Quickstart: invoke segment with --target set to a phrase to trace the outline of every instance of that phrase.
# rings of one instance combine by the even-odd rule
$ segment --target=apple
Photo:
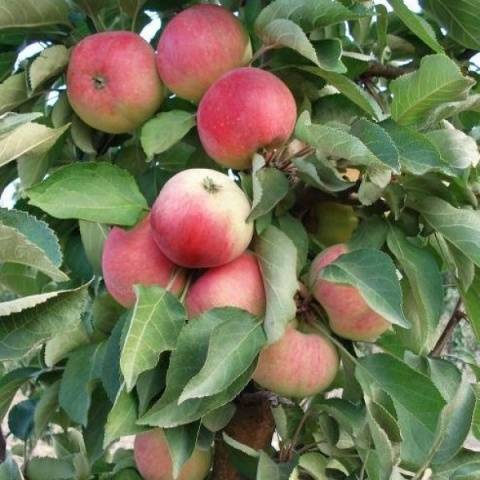
[[[355,287],[331,282],[321,278],[320,273],[322,269],[344,254],[348,252],[348,247],[344,244],[337,244],[326,249],[317,256],[312,264],[310,275],[313,295],[326,311],[332,331],[344,338],[359,341],[374,341],[390,327],[390,323],[371,309]]]
[[[156,112],[164,97],[164,88],[156,69],[154,51],[144,39],[135,33],[122,31],[96,33],[85,38],[76,45],[71,55],[67,73],[67,92],[70,103],[74,111],[86,124],[99,130],[114,134],[130,132],[141,125]]]
[[[185,272],[167,258],[158,248],[153,238],[150,225],[149,215],[142,219],[132,230],[126,230],[116,227],[111,230],[105,242],[102,257],[102,268],[105,284],[108,291],[120,304],[128,308],[134,305],[136,298],[133,288],[134,284],[151,285],[158,285],[164,288],[170,285],[170,290],[176,294],[181,292],[185,284]]]
[[[191,7],[176,15],[167,25],[160,38],[157,49],[157,65],[160,76],[170,90],[180,97],[191,101],[198,102],[206,91],[217,79],[230,70],[248,64],[252,56],[252,51],[249,36],[241,23],[229,10],[216,5],[199,4]]]
[[[301,398],[314,395],[326,389],[332,382],[337,374],[339,363],[338,355],[334,346],[327,338],[316,333],[308,332],[303,332],[297,329],[295,325],[289,325],[284,334],[278,341],[265,347],[260,353],[256,369],[252,378],[262,387],[282,396]]]
[[[134,442],[134,455],[137,468],[144,480],[173,480],[172,469],[172,462],[168,444],[162,429],[157,428],[141,434],[137,435]],[[210,469],[211,459],[211,449],[205,450],[196,447],[192,455],[182,467],[176,480],[203,480],[207,475]]]
[[[247,251],[231,262],[221,266],[209,269],[194,282],[186,295],[185,304],[189,319],[193,318],[206,311],[216,308],[230,306],[245,310],[258,317],[264,316],[266,302],[263,281],[258,262],[254,254]]]
[[[258,68],[244,67],[228,72],[212,85],[201,100],[197,114],[198,130],[201,142],[208,155],[221,165],[238,170],[250,168],[253,154],[260,149],[279,147],[288,140],[294,129],[297,111],[294,98],[287,86],[273,74]]]
[[[228,176],[215,170],[205,169],[187,169],[173,176],[163,187],[152,208],[151,223],[154,237],[160,249],[173,262],[184,267],[197,268],[216,267],[230,262],[242,254],[248,246],[253,236],[253,223],[246,223],[251,208],[249,200],[238,185]]]
[[[352,206],[333,202],[323,202],[315,205],[308,213],[306,219],[306,225],[307,229],[317,241],[324,246],[329,246],[340,243],[344,243],[350,240],[354,231],[358,225],[358,218]]]

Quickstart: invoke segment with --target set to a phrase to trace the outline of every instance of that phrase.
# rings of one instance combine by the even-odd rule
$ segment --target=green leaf
[[[463,445],[470,430],[475,406],[475,396],[470,384],[464,379],[459,386],[453,399],[444,408],[441,414],[432,449],[429,455],[433,464],[441,464],[445,463],[451,459],[459,452]]]
[[[262,30],[267,24],[277,19],[288,19],[297,24],[304,30],[309,32],[317,28],[349,20],[359,19],[366,11],[358,12],[349,9],[342,5],[342,3],[336,0],[275,0],[262,10],[256,20],[255,24],[255,28],[257,32]]]
[[[278,222],[281,231],[287,235],[294,244],[297,250],[297,272],[300,273],[306,263],[308,254],[308,246],[309,240],[307,232],[301,221],[288,213],[277,218]]]
[[[87,258],[95,272],[101,273],[101,263],[104,243],[108,235],[108,227],[99,223],[80,220],[79,222],[80,234]]]
[[[29,460],[26,468],[26,472],[29,480],[68,480],[75,477],[75,469],[72,456],[67,456],[60,459],[49,457],[34,457]]]
[[[400,429],[403,437],[412,429],[418,429],[417,431],[413,430],[412,435],[418,435],[420,440],[422,435],[426,435],[425,439],[431,442],[442,410],[445,402],[430,378],[407,365],[398,359],[387,354],[380,353],[366,356],[360,359],[356,371],[356,376],[361,379],[362,386],[371,385],[382,390],[390,396],[393,401],[399,420]],[[428,444],[421,447],[428,450]]]
[[[319,66],[319,63],[315,49],[305,33],[297,24],[287,19],[274,19],[257,32],[265,46],[285,47],[290,48]]]
[[[96,149],[93,143],[93,138],[94,130],[81,120],[76,114],[71,117],[71,131],[70,131],[73,142],[77,148],[88,155],[96,155]]]
[[[326,473],[327,463],[327,459],[321,453],[317,452],[309,452],[302,455],[299,460],[299,466],[308,473],[316,480],[324,480],[327,478]]]
[[[174,110],[167,112],[162,112],[154,118],[146,122],[142,128],[140,140],[143,148],[148,158],[152,159],[154,155],[164,152],[181,140],[196,124],[195,115],[189,112],[178,110]]]
[[[418,70],[401,76],[391,82],[390,87],[394,96],[391,109],[393,119],[399,123],[406,125],[415,124],[425,119],[432,110],[442,104],[464,98],[475,82],[470,78],[464,76],[455,62],[445,55],[438,54],[423,57]]]
[[[373,97],[358,85],[346,76],[335,72],[312,66],[294,66],[299,70],[318,76],[322,78],[372,117],[380,120],[383,116],[383,114],[380,107]]]
[[[42,272],[57,282],[68,281],[68,276],[54,265],[43,249],[40,249],[37,245],[29,240],[16,229],[0,223],[0,261],[24,265],[34,268]]]
[[[352,165],[371,166],[373,170],[384,166],[390,169],[390,165],[377,156],[357,137],[347,132],[342,129],[320,124],[312,124],[308,112],[303,112],[298,119],[295,130],[295,136],[299,139],[315,147],[321,155],[338,159],[345,159]],[[392,156],[394,147],[391,143],[386,145],[380,146],[378,142],[384,142],[387,138],[387,134],[380,131],[380,127],[372,127],[373,123],[367,125],[363,123],[355,131],[360,135],[364,136],[367,140],[376,150],[381,152],[383,158],[388,159],[389,162],[395,162]]]
[[[12,1],[6,0],[2,0],[0,4],[0,29],[37,28],[50,25],[61,24],[70,26],[69,16],[70,12],[68,5],[62,0],[18,0]]]
[[[435,257],[427,248],[421,248],[408,240],[400,229],[392,227],[389,232],[387,239],[387,243],[390,250],[396,257],[409,282],[415,305],[415,318],[411,319],[412,328],[408,331],[400,330],[396,333],[409,339],[406,347],[418,354],[428,354],[434,346],[435,334],[444,305],[443,286],[442,276]]]
[[[199,433],[200,422],[195,422],[193,423],[173,428],[166,429],[163,431],[168,444],[168,448],[172,461],[172,477],[177,478],[181,469],[185,463],[193,454]]]
[[[139,419],[138,424],[169,428],[190,423],[199,419],[206,414],[230,402],[243,389],[250,379],[253,372],[253,367],[247,370],[224,391],[209,397],[190,399],[178,405],[178,400],[187,383],[201,370],[207,358],[210,337],[215,327],[223,322],[230,309],[221,309],[210,310],[184,326],[178,338],[176,347],[171,355],[169,368],[167,373],[166,388],[162,396],[144,416]]]
[[[432,142],[441,154],[444,161],[453,169],[465,169],[477,165],[480,160],[480,155],[478,147],[474,139],[456,128],[449,128],[431,131],[426,133],[426,137]],[[456,172],[452,172],[454,176]]]
[[[114,441],[124,436],[138,434],[146,429],[137,425],[137,403],[133,393],[127,393],[125,389],[121,388],[117,395],[115,402],[108,416],[105,428],[104,449]]]
[[[141,7],[145,4],[147,0],[120,0],[120,6],[125,13],[130,16],[130,17],[135,18],[139,11]]]
[[[228,403],[222,406],[217,409],[211,411],[205,415],[202,419],[202,423],[209,431],[213,432],[217,432],[223,430],[228,424],[233,417],[235,413],[236,409],[234,403]]]
[[[426,197],[421,199],[417,199],[412,203],[412,207],[419,211],[428,224],[442,235],[478,266],[480,266],[480,244],[478,240],[480,233],[480,212],[464,208],[456,208],[447,202],[439,198],[433,197]]]
[[[28,122],[32,122],[40,117],[42,117],[42,113],[39,112],[23,113],[8,112],[0,116],[0,137],[7,133],[13,130],[19,126]]]
[[[253,160],[253,171],[252,175],[253,191],[253,196],[252,209],[246,221],[253,221],[269,212],[287,195],[289,188],[289,182],[282,172],[275,168],[265,167],[265,159],[256,153]]]
[[[81,348],[72,353],[67,362],[61,381],[59,395],[59,404],[72,420],[85,426],[87,425],[88,416],[94,384],[100,377],[105,351],[105,344],[91,344]]]
[[[438,22],[447,32],[448,36],[464,47],[476,50],[480,50],[480,27],[477,20],[478,11],[480,4],[477,0],[460,0],[453,2],[446,0],[421,0],[422,7],[426,9]]]
[[[398,172],[400,171],[399,152],[388,133],[379,125],[364,118],[359,118],[351,127],[350,133],[360,139],[363,143],[381,162],[390,167],[393,171]]]
[[[80,316],[84,309],[87,296],[88,287],[84,285],[76,289],[51,292],[23,298],[0,304],[0,315],[9,315],[0,319],[0,359],[20,359],[36,347],[60,332],[67,332],[75,329],[80,321]]]
[[[296,314],[296,307],[294,296],[298,288],[296,269],[297,254],[295,245],[285,233],[273,226],[269,226],[259,237],[255,245],[255,250],[262,273],[265,289],[267,304],[264,326],[269,343],[277,341],[283,334],[288,323],[294,319]]]
[[[33,367],[23,367],[11,371],[6,374],[1,376],[0,381],[0,420],[2,420],[8,411],[11,403],[16,395],[18,389],[26,382],[35,378],[41,371],[40,369]]]
[[[10,210],[0,208],[0,223],[7,226],[14,228],[43,251],[53,264],[58,267],[62,264],[63,258],[58,239],[54,231],[50,228],[46,222],[40,220],[24,211],[12,209]]]
[[[23,477],[17,464],[10,455],[7,454],[7,456],[3,463],[0,464],[0,479],[5,480],[23,480]]]
[[[340,174],[320,153],[316,155],[311,155],[305,158],[297,158],[292,161],[297,169],[298,176],[307,184],[327,193],[343,191],[353,186],[355,182],[349,182],[342,178]]]
[[[90,338],[83,322],[79,322],[74,329],[56,335],[47,342],[45,346],[44,360],[47,367],[52,367],[60,361],[66,358],[70,352],[86,344],[90,343]]]
[[[394,265],[390,257],[381,251],[372,249],[353,250],[341,256],[337,260],[321,270],[320,277],[335,283],[340,283],[355,286],[368,305],[376,312],[393,324],[408,328],[410,324],[404,316],[402,309],[402,294]]]
[[[146,201],[140,192],[134,178],[126,171],[108,163],[99,162],[97,163],[76,163],[62,168],[54,172],[45,180],[27,191],[31,204],[40,208],[54,217],[63,219],[74,218],[101,223],[124,225],[130,226],[136,223],[147,207]]]
[[[232,309],[230,315],[225,315],[225,321],[213,329],[210,337],[207,358],[202,368],[186,385],[179,399],[179,404],[189,399],[210,396],[221,392],[227,388],[243,373],[251,366],[266,341],[262,326],[255,317],[241,310]]]
[[[186,320],[184,308],[175,296],[158,286],[145,287],[138,284],[135,288],[137,299],[125,338],[120,360],[120,366],[126,382],[127,392],[131,391],[134,386],[139,374],[154,367],[157,363],[162,352],[171,350],[175,348],[177,338]]]
[[[395,13],[408,28],[419,38],[434,51],[437,53],[444,53],[443,47],[439,43],[436,37],[434,30],[426,20],[413,12],[404,4],[403,0],[388,0],[388,2],[392,7]]]
[[[38,57],[37,56],[28,69],[28,78],[31,90],[34,91],[46,81],[60,75],[67,66],[69,58],[69,53],[67,49],[64,45],[54,45],[42,51]]]
[[[433,143],[424,135],[412,128],[399,125],[388,119],[380,124],[388,133],[394,142],[400,154],[400,162],[403,170],[409,171],[415,175],[422,175],[431,171],[446,171],[450,173],[449,167],[443,159],[440,153]]]
[[[471,285],[466,292],[464,291],[461,292],[466,311],[468,316],[468,319],[478,341],[480,341],[480,270],[477,269],[475,275],[474,280]]]
[[[58,396],[60,384],[60,381],[57,381],[52,384],[42,391],[42,394],[36,405],[34,416],[34,438],[39,439],[54,415],[55,416],[58,405]]]
[[[9,77],[0,84],[0,115],[10,111],[26,101],[28,98],[27,83],[25,75],[22,71],[22,73],[18,73]],[[1,12],[0,14],[0,23],[1,21]]]
[[[264,452],[262,450],[259,457],[256,480],[288,480],[297,463],[298,459],[295,458],[287,463],[277,463],[272,459]]]
[[[16,403],[10,410],[8,417],[8,423],[9,431],[18,439],[25,441],[30,437],[33,429],[33,418],[36,404],[36,400],[29,398]]]
[[[28,122],[0,137],[0,167],[14,160],[19,159],[26,160],[40,157],[46,155],[47,153],[64,133],[69,128],[69,124],[57,129],[53,129],[37,123]]]
[[[372,414],[371,407],[371,402],[367,400],[366,402],[367,412],[367,422],[375,449],[371,451],[366,464],[368,472],[373,467],[380,474],[376,477],[380,480],[391,480],[391,475],[395,460],[396,455],[392,444],[388,436],[379,424]],[[374,460],[372,462],[368,460]]]

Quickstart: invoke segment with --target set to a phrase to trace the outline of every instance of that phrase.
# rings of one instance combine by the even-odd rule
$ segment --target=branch
[[[452,334],[459,322],[466,317],[465,313],[461,309],[461,296],[457,302],[452,314],[445,328],[432,351],[431,352],[431,356],[437,357],[440,356],[443,350],[449,341]]]
[[[389,65],[385,65],[377,62],[373,62],[366,71],[361,74],[361,78],[381,77],[389,79],[394,79],[406,73],[413,71],[411,64],[400,67]]]

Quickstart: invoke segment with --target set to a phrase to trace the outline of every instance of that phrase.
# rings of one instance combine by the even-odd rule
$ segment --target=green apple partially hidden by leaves
[[[312,263],[310,274],[310,281],[313,295],[325,310],[329,318],[329,323],[332,330],[341,337],[358,341],[374,341],[390,327],[390,323],[370,308],[355,286],[334,283],[321,278],[321,270],[342,255],[348,252],[348,247],[344,244],[339,244],[330,247],[319,254]]]
[[[173,480],[172,465],[172,460],[167,441],[162,430],[157,428],[136,436],[134,446],[134,454],[137,467],[144,480]],[[211,449],[205,450],[196,447],[192,455],[182,467],[176,480],[203,480],[207,475],[210,469],[211,459]]]
[[[185,272],[168,259],[158,248],[153,238],[150,225],[150,218],[147,216],[131,230],[126,230],[116,227],[111,230],[105,242],[102,259],[102,268],[104,280],[108,291],[119,303],[128,308],[133,306],[135,302],[135,294],[133,288],[134,284],[153,285],[158,285],[164,288],[168,287],[174,293],[180,293],[185,284]]]
[[[185,304],[189,318],[193,318],[210,309],[230,306],[243,309],[258,317],[264,316],[266,302],[263,281],[257,259],[253,253],[247,251],[231,262],[221,266],[209,269],[198,278],[189,289],[185,300]]]
[[[197,102],[205,92],[217,79],[230,70],[248,64],[252,55],[251,44],[247,33],[241,22],[229,11],[221,6],[201,4],[190,7],[176,15],[167,25],[160,38],[157,50],[157,66],[161,77],[170,90],[180,97]]]
[[[277,394],[289,397],[301,398],[314,395],[326,389],[332,382],[337,374],[339,363],[338,355],[334,346],[327,338],[311,331],[301,331],[293,324],[288,326],[283,336],[276,342],[268,346],[261,351],[253,378],[259,385]]]
[[[70,59],[67,74],[67,93],[72,108],[85,123],[99,130],[115,134],[130,132],[138,127],[156,112],[164,97],[164,88],[156,69],[154,51],[144,39],[135,33],[122,31],[96,33],[85,38],[75,46]]]
[[[326,247],[336,244],[347,242],[351,237],[358,224],[358,218],[354,210],[350,205],[346,205],[334,202],[323,202],[315,205],[308,213],[306,217],[306,225],[307,229],[315,241]]]

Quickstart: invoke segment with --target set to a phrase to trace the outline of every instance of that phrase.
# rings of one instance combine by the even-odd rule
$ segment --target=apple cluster
[[[98,33],[87,37],[77,44],[72,53],[67,73],[67,93],[72,108],[85,123],[97,129],[114,134],[127,133],[139,127],[158,110],[168,90],[177,96],[198,104],[197,124],[200,140],[207,154],[221,165],[239,170],[250,167],[253,154],[262,147],[275,147],[283,144],[291,136],[296,120],[296,103],[289,89],[278,77],[264,70],[247,66],[252,58],[252,50],[249,37],[242,24],[231,12],[219,6],[199,4],[191,7],[178,14],[168,23],[161,36],[156,53],[144,39],[135,33],[120,31]]]
[[[67,74],[67,89],[70,102],[77,115],[90,126],[113,134],[129,132],[140,126],[158,110],[168,90],[177,96],[198,104],[197,125],[200,139],[207,154],[222,166],[239,170],[249,168],[253,154],[261,148],[274,148],[285,144],[293,132],[297,112],[294,98],[285,84],[274,75],[261,69],[247,66],[252,57],[250,40],[240,21],[226,9],[213,5],[195,5],[176,15],[163,30],[156,53],[145,40],[131,32],[108,32],[91,35],[80,42],[73,50]],[[248,250],[254,234],[253,224],[246,221],[251,209],[250,200],[233,179],[219,171],[207,169],[187,169],[173,176],[162,188],[150,212],[133,229],[112,228],[105,243],[102,262],[103,276],[107,290],[123,307],[130,308],[135,304],[134,284],[158,285],[183,298],[189,321],[214,308],[230,306],[242,309],[261,319],[266,311],[266,298],[261,267],[254,253]],[[330,340],[293,318],[282,338],[261,350],[253,378],[258,385],[283,396],[301,398],[317,394],[332,384],[339,367],[338,353]],[[371,310],[355,287],[336,284],[321,278],[321,269],[348,251],[347,244],[340,243],[327,248],[313,262],[310,274],[310,286],[313,295],[327,313],[332,330],[340,336],[354,340],[374,340],[389,327],[388,322]],[[136,436],[135,455],[138,468],[145,480],[172,479],[172,463],[164,433],[159,428]],[[180,471],[180,479],[202,479],[208,474],[211,452],[197,449]],[[193,283],[186,282],[191,276],[190,270],[198,272]]]

